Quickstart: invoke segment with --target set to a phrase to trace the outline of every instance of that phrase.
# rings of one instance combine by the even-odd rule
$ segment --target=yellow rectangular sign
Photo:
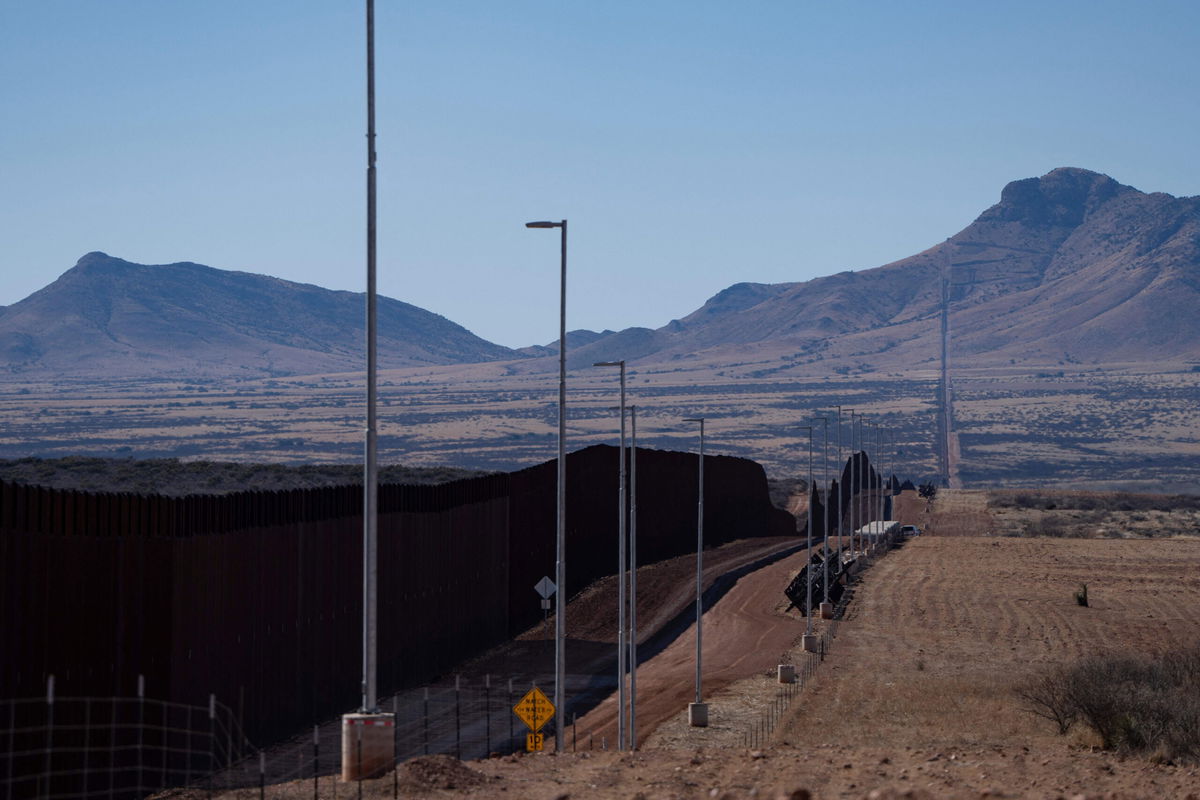
[[[533,687],[514,707],[514,713],[535,733],[539,731],[554,714],[556,709],[544,693],[537,687]]]
[[[544,734],[538,733],[529,733],[527,736],[527,752],[540,752],[544,750]]]

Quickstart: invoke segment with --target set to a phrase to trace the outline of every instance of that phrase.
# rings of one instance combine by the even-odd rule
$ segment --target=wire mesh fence
[[[212,697],[207,707],[166,702],[146,697],[54,697],[52,677],[45,698],[0,700],[0,796],[5,800],[92,797],[139,798],[168,787],[210,785],[213,775],[245,759],[252,750],[230,709]]]
[[[329,720],[304,733],[260,750],[245,737],[232,710],[211,696],[208,707],[166,702],[146,697],[54,697],[52,678],[45,697],[0,701],[0,800],[100,797],[118,799],[139,798],[174,787],[216,792],[311,780],[315,789],[337,783],[342,770],[341,717]],[[382,702],[381,710],[394,713],[395,761],[397,765],[417,756],[443,754],[471,760],[525,749],[528,729],[513,713],[514,706],[536,685],[553,697],[552,676],[504,678],[487,675],[402,692]],[[573,698],[605,691],[595,675],[567,675],[566,687]],[[575,747],[574,730],[567,729],[566,748]],[[553,719],[543,732],[552,740]]]
[[[780,684],[764,710],[751,724],[742,737],[743,744],[748,747],[758,747],[767,743],[784,714],[803,689],[815,675],[819,666],[832,649],[846,607],[853,597],[853,591],[845,591],[834,608],[832,618],[819,638],[815,642],[816,651],[802,653],[793,681]],[[860,575],[895,546],[897,537],[894,532],[890,532],[873,541],[864,551],[856,554],[857,569],[856,575]]]
[[[401,692],[381,702],[381,710],[394,714],[395,764],[399,764],[418,756],[444,754],[467,760],[525,750],[528,729],[513,712],[514,706],[535,686],[553,697],[553,676],[504,678],[491,675],[457,677],[445,683]],[[278,743],[263,753],[262,778],[269,784],[312,779],[317,786],[336,782],[341,769],[341,721],[339,717],[314,727],[309,734]],[[566,674],[566,693],[584,703],[587,697],[606,694],[607,679],[581,674]],[[260,765],[248,760],[213,778],[216,785],[230,787],[258,786]],[[564,717],[565,731],[564,743],[567,750],[588,747],[588,740],[580,743],[574,732],[575,713],[569,705]],[[552,718],[542,731],[550,741],[555,724]],[[613,675],[608,692],[616,686]]]

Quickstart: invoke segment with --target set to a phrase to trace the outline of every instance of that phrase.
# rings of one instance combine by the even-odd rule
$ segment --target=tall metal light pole
[[[860,531],[860,549],[867,551],[869,542],[869,527],[866,534],[861,533],[863,527],[861,519],[865,514],[862,495],[866,493],[866,483],[868,478],[867,467],[867,454],[866,441],[864,437],[865,429],[865,414],[858,413],[856,419],[858,430],[858,446],[861,456],[858,463],[857,473],[859,494],[856,498],[857,525]],[[867,544],[862,541],[864,534],[868,536]]]
[[[887,459],[886,447],[887,445],[887,432],[881,421],[879,428],[880,491],[879,500],[880,520],[886,523],[888,521],[887,506],[887,493],[890,489],[885,463]]]
[[[875,424],[876,440],[876,473],[878,477],[878,486],[875,505],[880,523],[881,543],[881,549],[883,546],[882,535],[885,531],[883,512],[883,482],[884,478],[883,469],[883,461],[884,435],[882,422]]]
[[[867,498],[867,514],[871,518],[869,522],[872,526],[871,531],[876,531],[872,524],[876,521],[876,493],[874,489],[875,481],[871,479],[878,474],[876,463],[878,458],[877,435],[873,441],[871,434],[877,430],[877,424],[873,422],[865,424],[865,441],[872,445],[871,456],[868,461],[868,470],[865,476],[868,488]],[[871,538],[873,554],[878,552],[878,534]]]
[[[881,503],[882,512],[887,521],[891,522],[893,515],[891,506],[892,490],[892,443],[891,430],[884,430],[884,454],[886,462],[885,477],[885,484],[886,488]]]
[[[347,781],[376,777],[394,765],[394,715],[380,713],[377,694],[377,553],[378,541],[377,390],[376,187],[374,44],[374,0],[366,0],[367,118],[367,167],[366,362],[366,421],[364,448],[362,630],[362,655],[361,706],[359,712],[342,715],[342,779]]]
[[[851,552],[856,552],[855,545],[855,536],[858,524],[858,520],[856,512],[858,483],[857,476],[859,465],[859,461],[856,457],[855,423],[857,414],[856,410],[850,409],[850,454],[849,458],[850,478],[850,490],[848,507],[850,522],[849,540]],[[858,546],[861,550],[861,538]]]
[[[556,753],[564,753],[565,708],[564,687],[565,676],[564,657],[566,598],[565,577],[565,516],[566,470],[565,457],[566,375],[566,295],[567,260],[567,219],[558,222],[540,221],[526,223],[526,228],[561,228],[560,313],[558,429],[556,554],[555,581],[556,585],[555,602],[555,683],[553,703],[556,709]]]
[[[836,406],[838,412],[837,423],[837,463],[839,471],[838,522],[838,558],[839,568],[844,563],[843,554],[844,511],[841,504],[841,495],[844,490],[841,471],[843,467],[842,454],[842,406]]]
[[[874,520],[874,501],[872,493],[872,473],[874,469],[874,452],[867,454],[872,442],[871,438],[872,424],[864,420],[862,427],[862,444],[864,455],[864,498],[865,502],[864,515],[868,518],[867,523],[869,550],[873,555],[875,551],[875,539],[871,534],[873,530],[872,524]]]
[[[625,428],[626,361],[594,362],[595,367],[620,367],[620,437],[619,460],[618,513],[618,663],[617,668],[618,690],[618,727],[617,750],[626,750],[626,657],[627,653],[626,634],[626,571],[627,567],[626,546],[626,475]]]
[[[696,580],[696,594],[695,609],[696,613],[695,700],[689,707],[689,725],[703,727],[708,723],[707,706],[702,701],[702,582],[703,548],[704,494],[704,446],[705,418],[684,418],[683,421],[700,423],[700,448],[699,455]]]
[[[869,525],[873,534],[875,530],[875,494],[874,490],[875,482],[870,479],[875,473],[875,459],[878,455],[875,449],[875,440],[870,437],[875,430],[875,422],[865,422],[863,426],[863,433],[864,437],[863,450],[870,445],[871,449],[871,455],[866,461],[866,473],[864,477],[866,484],[866,516],[871,518],[865,523]],[[878,536],[871,536],[871,553],[875,553],[878,545]]]
[[[879,520],[884,523],[884,480],[885,476],[884,471],[884,450],[885,442],[884,429],[881,421],[877,426],[877,452],[879,483],[878,498],[876,503],[879,515]]]
[[[637,750],[636,706],[637,700],[636,676],[637,672],[637,571],[638,567],[637,554],[637,446],[636,405],[629,406],[631,426],[631,438],[630,513],[630,606],[629,610],[630,626],[629,649],[630,691],[629,707],[630,749]]]
[[[806,565],[805,569],[806,579],[806,626],[802,641],[803,649],[807,651],[812,651],[814,638],[812,622],[812,564],[811,560],[813,515],[811,505],[813,493],[812,444],[813,426],[799,426],[799,429],[807,431],[808,437],[808,461],[807,490],[808,497],[806,531]]]
[[[825,489],[825,501],[823,505],[822,556],[822,570],[823,598],[819,608],[822,620],[832,618],[832,606],[830,602],[829,575],[829,567],[828,563],[830,552],[828,541],[829,533],[829,507],[832,496],[831,488],[828,479],[828,416],[822,416],[813,418],[823,423],[822,485]]]
[[[376,186],[374,46],[374,0],[367,0],[367,277],[366,313],[367,317],[367,415],[365,437],[363,567],[363,582],[362,713],[378,712],[376,677],[377,639],[377,440],[376,412],[377,408],[377,335],[376,272]]]
[[[893,483],[895,466],[894,461],[895,456],[894,433],[890,427],[886,434],[887,454],[887,502],[888,508],[885,509],[889,520],[894,520],[895,514],[894,504],[891,499],[894,498],[894,487]]]

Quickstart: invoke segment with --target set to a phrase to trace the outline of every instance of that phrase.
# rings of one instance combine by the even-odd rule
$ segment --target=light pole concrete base
[[[818,651],[818,637],[814,634],[802,634],[802,651],[814,653]]]
[[[780,664],[777,669],[777,679],[779,684],[790,684],[795,682],[795,665],[789,664]]]
[[[832,619],[834,615],[833,610],[833,603],[826,601],[819,604],[819,615],[821,619]]]
[[[341,777],[343,781],[353,781],[378,777],[390,770],[394,763],[395,721],[392,714],[378,713],[351,713],[342,716],[342,762]]]
[[[708,723],[708,703],[689,703],[688,708],[688,718],[689,726],[694,727],[707,727]]]

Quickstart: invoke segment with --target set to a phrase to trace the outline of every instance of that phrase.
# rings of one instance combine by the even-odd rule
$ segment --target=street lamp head
[[[625,363],[624,359],[619,361],[594,362],[593,366],[598,367],[604,367],[623,366]]]
[[[687,422],[703,422],[705,418],[683,418],[682,421]]]
[[[531,222],[526,222],[526,228],[557,228],[563,226],[564,222],[538,221]]]

